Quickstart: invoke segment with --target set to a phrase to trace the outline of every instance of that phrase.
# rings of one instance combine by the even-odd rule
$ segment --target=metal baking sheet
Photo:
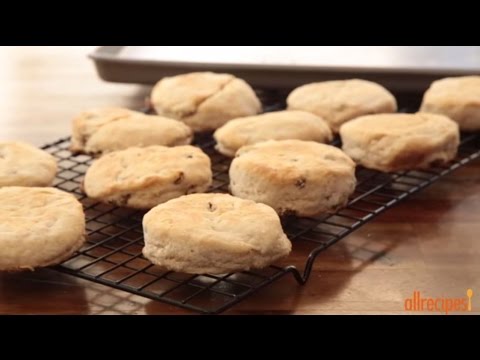
[[[276,46],[272,47],[254,46],[243,47],[225,46],[185,46],[181,47],[167,46],[148,47],[144,46],[102,46],[90,55],[96,66],[99,76],[105,81],[128,83],[152,84],[164,77],[194,71],[228,72],[244,79],[253,86],[259,88],[292,88],[308,82],[358,77],[378,82],[393,91],[418,92],[424,91],[433,80],[447,76],[457,76],[471,74],[480,74],[480,46],[432,46],[428,47],[384,46],[344,46],[304,47]]]

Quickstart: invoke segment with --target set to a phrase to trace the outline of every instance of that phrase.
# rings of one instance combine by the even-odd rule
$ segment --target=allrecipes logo
[[[473,296],[473,289],[467,289],[466,293],[466,297],[454,298],[443,298],[445,297],[437,298],[423,297],[419,291],[414,291],[413,297],[405,299],[404,308],[407,311],[424,311],[441,312],[447,314],[450,312],[463,312],[472,311],[471,300]]]

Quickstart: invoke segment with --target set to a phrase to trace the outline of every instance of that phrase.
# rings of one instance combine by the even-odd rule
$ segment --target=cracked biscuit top
[[[81,112],[81,113],[75,116],[72,122],[72,133],[71,146],[70,150],[73,152],[80,152],[84,151],[90,137],[98,131],[102,127],[117,120],[130,117],[134,115],[140,115],[142,114],[125,108],[113,107],[103,107]]]
[[[151,103],[158,114],[182,121],[198,132],[215,130],[233,118],[255,115],[261,111],[261,103],[250,86],[244,81],[229,74],[218,74],[210,72],[196,72],[161,79],[154,87],[151,94]]]
[[[89,197],[117,205],[143,209],[147,209],[176,197],[187,194],[206,191],[211,184],[212,176],[209,157],[198,148],[187,145],[170,148],[161,146],[152,146],[143,148],[135,147],[124,150],[112,152],[103,156],[94,162],[87,172],[84,181],[84,190]]]
[[[96,128],[86,140],[83,146],[82,152],[94,155],[99,155],[114,151],[126,149],[130,147],[145,147],[155,145],[168,146],[189,145],[193,136],[192,130],[186,125],[179,121],[159,116],[147,115],[139,113],[112,121]]]

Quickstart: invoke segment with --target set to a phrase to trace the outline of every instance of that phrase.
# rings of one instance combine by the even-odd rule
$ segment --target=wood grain
[[[473,307],[474,313],[480,313],[480,204],[480,162],[476,161],[445,178],[384,214],[321,254],[317,261],[311,278],[305,286],[300,286],[290,277],[286,277],[230,310],[230,314],[256,313],[261,314],[373,314],[382,313],[404,314],[404,300],[416,290],[429,297],[465,297],[467,287],[474,290]],[[142,86],[104,83],[97,78],[93,64],[86,56],[94,47],[0,47],[0,140],[13,139],[28,141],[38,146],[69,134],[71,117],[81,110],[97,106],[117,105],[135,108],[142,106],[149,89]],[[0,314],[189,314],[180,309],[49,270],[14,274],[0,274]]]

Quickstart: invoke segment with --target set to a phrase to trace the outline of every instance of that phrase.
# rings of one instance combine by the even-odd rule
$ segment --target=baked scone
[[[209,72],[196,72],[161,79],[154,87],[151,94],[151,103],[158,114],[171,118],[183,121],[195,131],[199,132],[215,130],[230,120],[239,117],[254,115],[261,111],[261,103],[250,86],[244,81],[229,74],[220,74]]]
[[[260,115],[241,118],[232,120],[220,128],[214,133],[214,137],[217,143],[216,148],[219,152],[227,156],[233,157],[238,149],[243,146],[269,140],[279,140],[294,139],[314,141],[324,143],[329,143],[332,139],[332,133],[327,123],[321,118],[311,113],[302,111],[286,110],[284,111],[271,112]]]
[[[139,114],[109,122],[102,126],[97,128],[86,141],[83,148],[83,152],[96,155],[129,148],[130,147],[145,147],[154,145],[171,146],[187,145],[191,143],[193,135],[192,130],[186,125],[179,121],[158,116]]]
[[[265,205],[233,197],[227,194],[194,194],[181,197],[155,207],[144,216],[143,223],[145,245],[143,255],[153,263],[173,271],[197,274],[209,273],[219,274],[265,267],[290,253],[292,245],[284,233],[278,216],[273,209]]]
[[[391,113],[397,110],[396,98],[386,89],[377,83],[359,79],[327,81],[303,85],[293,90],[289,95],[287,99],[288,110],[301,110],[313,113],[325,119],[330,126],[333,132],[337,133],[342,124],[356,117],[369,114],[384,113]]]
[[[89,138],[101,127],[113,121],[123,118],[129,117],[133,115],[138,115],[142,114],[128,109],[115,107],[107,107],[105,108],[98,108],[82,112],[75,117],[72,122],[72,134],[70,150],[75,153],[84,151],[85,146]]]
[[[57,171],[57,166],[56,159],[48,153],[29,144],[21,142],[0,142],[0,187],[7,186],[37,186],[39,187],[52,185],[54,179]]]
[[[310,216],[325,212],[332,212],[346,205],[349,196],[353,193],[356,184],[355,171],[355,164],[349,157],[336,147],[309,141],[293,140],[272,141],[272,140],[240,148],[230,167],[230,187],[232,195],[264,203],[272,207],[280,214],[294,214],[298,216]]]
[[[340,132],[344,151],[355,161],[365,167],[386,172],[415,169],[427,168],[431,165],[446,163],[455,157],[459,143],[459,128],[457,123],[442,115],[422,113],[414,114],[382,114],[363,116],[349,122],[341,127]]]
[[[468,131],[476,131],[480,130],[480,76],[465,76],[461,77],[444,78],[440,80],[434,81],[424,95],[420,111],[425,112],[442,114],[450,118],[458,123],[461,130]]]
[[[212,181],[212,176],[210,158],[198,148],[189,145],[174,147],[152,146],[143,148],[135,147],[124,150],[109,153],[96,160],[86,172],[83,187],[88,197],[121,206],[143,209],[148,209],[171,199],[187,194],[207,191]]]
[[[85,240],[85,219],[82,206],[76,198],[72,195],[54,188],[22,187],[5,187],[0,189],[0,271],[14,271],[26,269],[32,269],[57,264],[68,258],[71,254],[82,246]]]

